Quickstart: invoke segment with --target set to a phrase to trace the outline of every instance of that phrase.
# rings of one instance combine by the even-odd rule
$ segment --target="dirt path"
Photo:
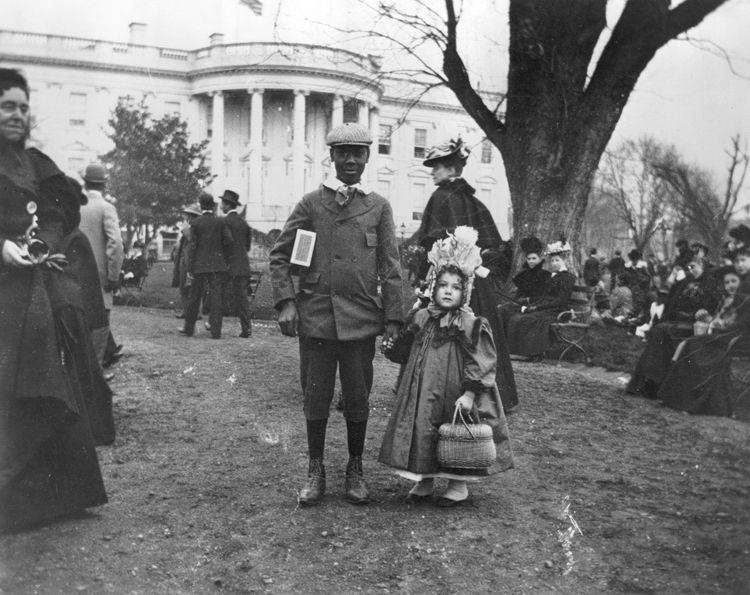
[[[609,384],[551,365],[515,364],[522,408],[509,418],[518,468],[475,487],[469,505],[448,510],[402,504],[408,486],[374,460],[390,406],[396,367],[378,356],[365,470],[376,499],[370,507],[353,507],[341,500],[345,448],[343,420],[338,412],[332,414],[327,452],[329,494],[317,509],[298,510],[295,497],[307,464],[298,382],[296,341],[282,337],[270,323],[257,323],[252,340],[237,339],[238,321],[229,319],[223,341],[210,341],[204,332],[191,340],[176,335],[177,321],[164,311],[120,307],[114,313],[115,333],[131,354],[115,367],[117,442],[99,451],[111,503],[82,517],[0,539],[0,591],[9,593],[96,592],[126,593],[293,592],[298,593],[375,592],[439,593],[460,592],[743,592],[750,588],[750,425],[734,420],[687,416],[623,394]]]

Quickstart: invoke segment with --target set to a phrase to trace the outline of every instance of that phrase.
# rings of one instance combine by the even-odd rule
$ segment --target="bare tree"
[[[606,19],[607,0],[509,0],[510,39],[508,80],[504,115],[499,113],[499,105],[488,105],[471,76],[459,49],[459,23],[463,4],[445,0],[442,8],[425,0],[413,0],[412,8],[403,8],[407,3],[361,1],[378,12],[371,34],[393,42],[400,51],[414,57],[417,64],[413,74],[427,74],[450,88],[468,113],[502,154],[509,185],[514,216],[514,229],[550,239],[563,230],[575,243],[579,238],[592,181],[603,152],[641,73],[661,46],[700,23],[705,16],[723,4],[725,0],[685,0],[671,8],[671,0],[627,0],[601,52],[597,51],[601,37],[609,32]],[[436,45],[442,56],[441,66],[423,51],[426,43]],[[394,22],[399,33],[410,29],[412,36],[393,35]],[[391,29],[381,27],[384,21],[390,22]]]
[[[644,137],[636,141],[628,139],[615,149],[605,151],[594,184],[601,196],[613,209],[615,213],[629,231],[632,242],[637,249],[643,252],[659,229],[658,224],[664,217],[667,209],[672,200],[673,187],[656,174],[653,163],[664,162],[673,151],[662,146],[651,137]]]
[[[714,253],[718,252],[726,236],[731,219],[735,215],[740,192],[746,176],[750,159],[746,143],[742,142],[740,135],[735,135],[731,140],[731,148],[725,152],[729,158],[726,181],[723,189],[719,189],[709,173],[693,165],[687,164],[674,153],[654,162],[653,166],[656,174],[673,188],[675,195],[673,202],[675,210],[687,220]]]

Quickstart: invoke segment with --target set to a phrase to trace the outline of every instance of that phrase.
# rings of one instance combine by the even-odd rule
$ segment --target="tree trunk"
[[[509,185],[514,217],[515,270],[524,258],[517,249],[520,238],[532,234],[547,242],[555,241],[564,232],[577,251],[591,184],[600,159],[639,76],[658,49],[677,34],[697,24],[724,0],[687,0],[670,11],[668,0],[628,0],[591,77],[589,69],[595,47],[606,25],[606,0],[511,0],[509,16],[510,26],[509,66],[506,115],[504,123],[486,106],[474,88],[457,48],[457,20],[452,0],[445,0],[447,39],[443,57],[443,68],[447,83],[467,111],[501,152]]]

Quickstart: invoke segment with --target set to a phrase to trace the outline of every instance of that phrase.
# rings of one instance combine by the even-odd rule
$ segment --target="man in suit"
[[[221,335],[222,321],[222,291],[228,268],[228,262],[234,246],[234,241],[225,220],[214,215],[215,203],[213,196],[204,192],[199,199],[202,214],[191,223],[191,233],[188,245],[188,277],[191,281],[190,297],[185,315],[185,325],[179,332],[189,337],[193,335],[204,288],[209,286],[209,325],[212,338],[219,339]]]
[[[100,163],[92,163],[86,167],[84,175],[85,189],[88,201],[81,208],[81,219],[79,227],[91,244],[98,269],[105,307],[105,314],[107,326],[92,333],[95,348],[100,364],[106,366],[114,362],[119,356],[119,348],[113,338],[109,326],[110,315],[113,302],[113,293],[119,286],[121,269],[124,255],[122,238],[118,215],[114,205],[104,199],[107,177],[106,168]]]
[[[385,330],[385,338],[396,338],[402,319],[401,270],[391,207],[386,199],[364,187],[360,182],[367,161],[372,140],[368,128],[350,123],[334,128],[326,138],[337,177],[326,181],[316,190],[304,196],[292,211],[270,255],[270,269],[278,318],[282,333],[288,336],[299,335],[301,372],[309,454],[308,478],[298,497],[300,505],[316,504],[326,489],[323,459],[326,429],[338,365],[342,389],[349,459],[346,469],[345,499],[355,505],[369,502],[369,491],[363,477],[362,460],[369,409],[369,396],[375,351],[375,337]],[[310,266],[300,269],[299,293],[295,294],[291,276],[291,258],[296,236],[301,229],[317,233]]]
[[[251,246],[251,228],[239,213],[240,202],[238,194],[231,190],[226,190],[221,197],[223,212],[226,216],[225,221],[229,228],[235,244],[229,259],[229,277],[227,288],[236,306],[241,326],[240,338],[247,338],[251,336],[250,310],[248,296],[248,289],[251,272],[248,254]]]
[[[181,310],[176,316],[181,319],[185,319],[185,314],[189,300],[190,290],[190,284],[187,278],[188,267],[187,256],[187,247],[191,233],[190,225],[194,219],[201,215],[200,205],[191,205],[183,209],[184,219],[174,261],[172,287],[179,288],[181,303]]]

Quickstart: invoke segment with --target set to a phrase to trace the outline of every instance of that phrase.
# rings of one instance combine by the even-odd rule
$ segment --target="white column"
[[[299,200],[304,193],[305,145],[305,97],[310,93],[299,90],[294,90],[293,136],[293,192],[294,200]]]
[[[221,193],[224,188],[224,99],[222,91],[216,91],[212,93],[212,127],[211,150],[211,167],[212,173],[216,176],[211,185],[212,192],[215,196]]]
[[[250,168],[250,195],[247,200],[248,204],[248,208],[246,212],[246,219],[251,219],[251,204],[259,205],[263,204],[262,189],[263,164],[262,159],[263,135],[263,89],[252,89],[248,91],[251,95],[250,132],[250,160],[249,164]],[[254,216],[260,217],[260,213],[253,213]]]
[[[379,136],[379,111],[374,105],[373,108],[370,112],[370,131],[373,142],[371,146],[369,162],[367,166],[369,183],[372,189],[377,191],[378,170],[379,150],[378,152]]]
[[[343,112],[344,110],[343,97],[339,95],[334,95],[333,99],[332,120],[331,124],[331,128],[335,128],[343,123]]]
[[[358,123],[363,126],[368,127],[369,125],[369,104],[361,100],[358,104]]]
[[[188,97],[186,119],[188,126],[188,135],[191,142],[194,143],[201,142],[205,137],[205,133],[200,120],[200,95],[192,95]]]

